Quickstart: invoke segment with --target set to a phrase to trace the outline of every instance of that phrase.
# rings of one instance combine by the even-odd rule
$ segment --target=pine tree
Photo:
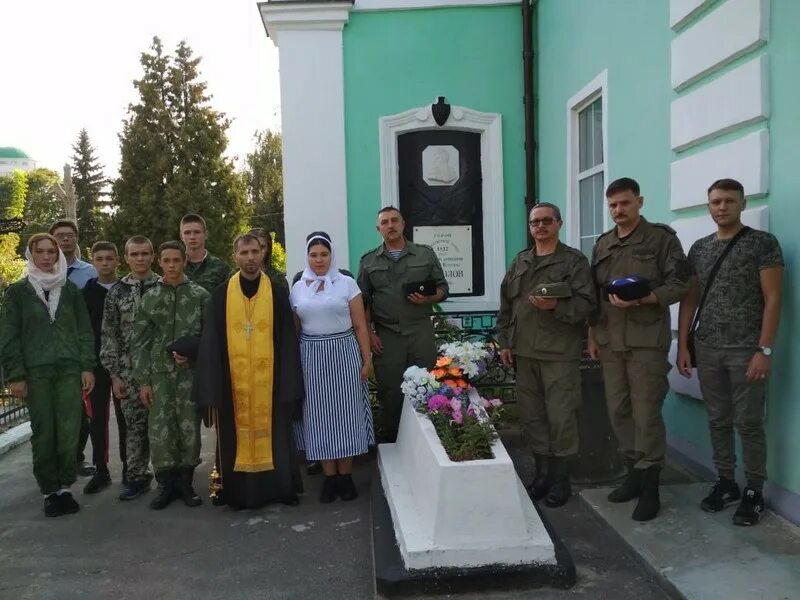
[[[251,226],[263,228],[268,231],[275,233],[277,239],[281,244],[285,243],[283,211],[282,152],[282,141],[279,133],[267,130],[263,132],[257,132],[255,138],[255,150],[246,156],[246,170],[244,174],[247,186],[248,200],[252,213],[250,220]]]
[[[105,223],[107,218],[102,209],[109,203],[103,198],[107,180],[103,173],[103,167],[95,155],[95,150],[90,141],[86,129],[81,129],[76,143],[72,147],[74,153],[72,157],[73,184],[75,188],[77,203],[77,214],[81,246],[90,247],[96,241],[102,238]]]
[[[180,217],[189,212],[201,214],[206,220],[210,234],[207,246],[211,253],[226,258],[230,256],[233,237],[246,227],[247,209],[243,182],[223,154],[227,146],[226,132],[230,121],[211,107],[206,83],[199,80],[199,57],[194,57],[188,44],[181,42],[173,56],[165,55],[160,41],[155,37],[150,52],[142,54],[143,78],[135,82],[140,95],[139,101],[131,107],[120,138],[122,159],[119,178],[114,186],[114,203],[116,207],[113,230],[118,241],[137,233],[149,236],[155,244],[178,237]]]

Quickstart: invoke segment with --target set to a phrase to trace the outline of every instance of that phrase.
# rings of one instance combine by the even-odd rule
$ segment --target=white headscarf
[[[41,270],[35,266],[30,249],[26,249],[25,256],[27,263],[27,277],[36,294],[45,305],[47,307],[51,323],[55,321],[55,317],[59,302],[61,291],[67,279],[67,268],[65,256],[62,251],[58,249],[58,259],[51,274]],[[50,294],[46,297],[45,292]]]
[[[322,294],[330,294],[332,283],[341,277],[336,264],[336,257],[331,240],[324,236],[320,235],[316,235],[308,240],[306,250],[306,265],[301,277],[304,284],[301,288],[312,296],[318,292],[320,287],[324,285]],[[313,270],[310,264],[309,255],[310,247],[318,243],[321,240],[330,245],[331,259],[328,271],[322,275],[317,275]]]

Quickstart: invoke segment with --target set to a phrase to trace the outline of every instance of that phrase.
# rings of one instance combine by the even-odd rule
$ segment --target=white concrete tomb
[[[379,464],[383,488],[389,505],[398,545],[407,570],[458,567],[464,568],[495,565],[556,564],[554,546],[550,537],[516,473],[510,458],[499,438],[493,445],[494,459],[458,462],[449,459],[430,420],[404,401],[397,443],[379,445]]]

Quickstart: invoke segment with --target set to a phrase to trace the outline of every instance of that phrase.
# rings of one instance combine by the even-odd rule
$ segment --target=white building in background
[[[29,172],[36,168],[36,162],[23,151],[14,147],[0,147],[0,176],[7,175],[17,169]]]

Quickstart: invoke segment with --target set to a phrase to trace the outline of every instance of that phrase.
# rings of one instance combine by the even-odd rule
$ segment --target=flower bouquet
[[[488,459],[493,457],[491,446],[497,435],[493,425],[500,420],[502,402],[498,399],[487,400],[481,397],[470,383],[470,378],[477,377],[484,373],[491,354],[488,345],[468,341],[443,344],[439,349],[440,354],[433,371],[412,365],[405,371],[402,391],[416,410],[430,419],[449,458],[454,461]]]

